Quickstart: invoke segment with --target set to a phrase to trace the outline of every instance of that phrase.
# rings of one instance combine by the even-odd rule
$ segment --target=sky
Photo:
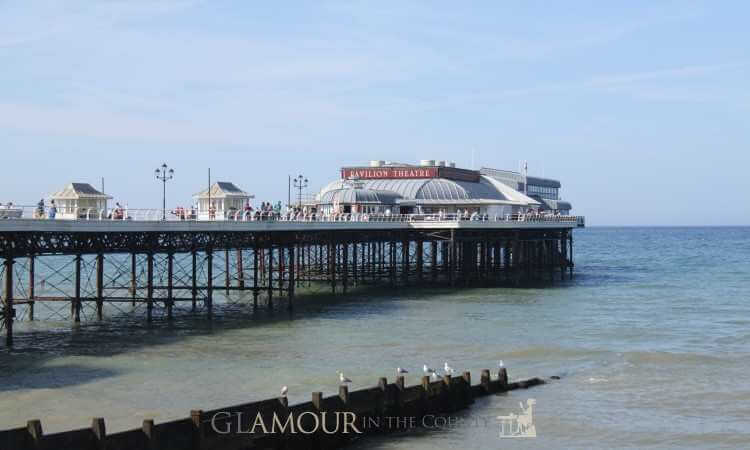
[[[209,166],[214,180],[232,181],[261,201],[286,200],[288,175],[308,177],[310,194],[338,176],[341,165],[365,165],[372,159],[417,163],[421,158],[455,161],[459,167],[518,169],[520,160],[527,160],[530,174],[560,179],[561,194],[590,225],[750,225],[750,99],[750,3],[738,1],[512,2],[370,1],[269,2],[164,0],[90,1],[0,0],[0,203],[33,204],[73,181],[101,186],[118,201],[133,207],[161,207],[161,184],[152,171],[164,162],[175,169],[175,177],[167,184],[167,206],[189,205],[193,194],[206,187]]]

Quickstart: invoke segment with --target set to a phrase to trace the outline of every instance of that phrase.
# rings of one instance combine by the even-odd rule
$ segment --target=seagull
[[[352,381],[352,380],[344,376],[343,372],[337,372],[339,373],[339,377],[340,383],[344,384],[351,383]]]
[[[443,378],[437,373],[438,372],[433,371],[432,374],[432,379],[434,380],[438,380]]]
[[[399,366],[396,370],[397,375],[405,374],[408,373],[408,370],[404,369],[400,367]]]
[[[504,364],[503,360],[500,360],[498,364],[498,368],[503,368],[504,366]]]
[[[423,371],[428,374],[435,373],[435,369],[429,367],[425,364],[423,367]]]
[[[447,374],[453,374],[454,371],[451,366],[450,367],[447,361],[446,361],[444,365],[444,372]]]
[[[282,397],[286,397],[288,392],[288,388],[286,385],[281,388],[281,395]]]

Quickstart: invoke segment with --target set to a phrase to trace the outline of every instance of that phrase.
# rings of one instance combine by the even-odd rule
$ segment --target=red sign
[[[405,179],[428,178],[438,178],[438,167],[372,167],[370,168],[342,168],[341,171],[342,178],[346,179],[350,178],[369,179]]]

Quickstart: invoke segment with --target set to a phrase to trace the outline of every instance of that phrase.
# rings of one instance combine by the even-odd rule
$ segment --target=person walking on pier
[[[50,205],[50,207],[48,213],[48,218],[51,219],[55,219],[57,211],[57,208],[54,200],[51,200]]]
[[[43,219],[44,217],[44,212],[45,206],[44,199],[40,199],[40,200],[37,205],[35,216],[35,218],[39,219]]]

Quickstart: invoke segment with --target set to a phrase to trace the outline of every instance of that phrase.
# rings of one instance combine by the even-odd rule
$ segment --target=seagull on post
[[[444,365],[444,373],[450,375],[454,373],[454,372],[453,368],[449,365],[447,361],[446,361]]]
[[[281,388],[281,395],[282,397],[286,397],[288,392],[288,388],[286,385]]]
[[[429,367],[425,364],[423,367],[423,369],[424,373],[429,374],[435,373],[435,369]]]
[[[352,380],[344,376],[343,372],[338,372],[339,374],[339,379],[341,384],[353,383],[352,382]]]

